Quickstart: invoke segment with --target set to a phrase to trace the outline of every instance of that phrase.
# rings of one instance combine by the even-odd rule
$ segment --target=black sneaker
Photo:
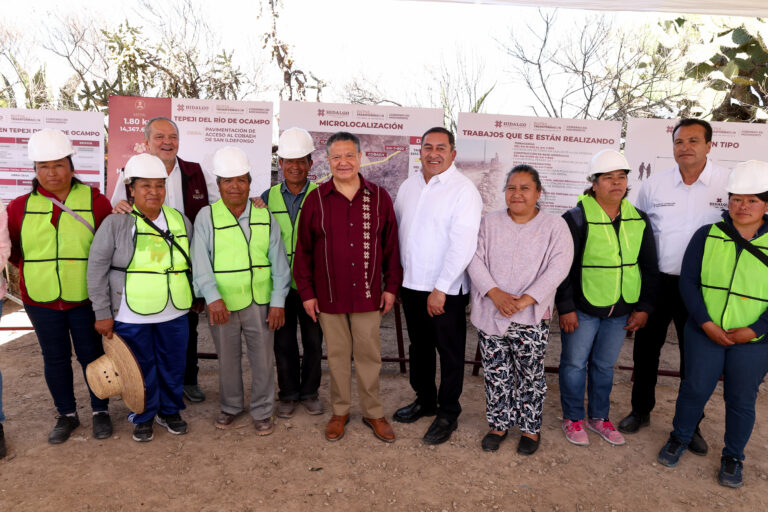
[[[71,416],[67,415],[63,416],[57,416],[57,422],[55,426],[49,434],[48,442],[51,444],[60,444],[65,442],[69,438],[71,434],[80,424],[77,414]]]
[[[720,485],[732,488],[738,488],[742,486],[742,475],[743,463],[735,457],[726,456],[722,456],[721,461],[721,466],[718,475],[718,482]]]
[[[132,437],[134,441],[141,442],[148,442],[153,440],[153,424],[152,420],[140,423],[134,425],[133,435]]]
[[[182,435],[187,433],[187,424],[178,413],[174,414],[165,415],[158,413],[155,419],[156,423],[161,426],[166,428],[171,434],[178,435]]]
[[[0,459],[4,458],[7,454],[5,441],[4,436],[4,432],[2,423],[0,423]]]
[[[99,412],[93,415],[92,426],[94,438],[99,439],[107,439],[113,434],[113,426],[109,414],[106,412]]]
[[[668,467],[675,467],[678,463],[681,455],[686,450],[687,446],[672,435],[671,434],[667,442],[660,451],[657,457],[658,462]]]

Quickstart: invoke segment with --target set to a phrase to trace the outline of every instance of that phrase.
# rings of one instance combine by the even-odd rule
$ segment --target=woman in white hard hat
[[[741,487],[744,452],[755,422],[755,406],[758,389],[768,370],[768,242],[768,163],[752,160],[735,166],[727,182],[728,206],[721,222],[703,226],[693,236],[684,255],[680,284],[681,295],[690,314],[685,330],[685,360],[686,374],[679,390],[671,435],[658,455],[658,462],[670,467],[675,466],[690,440],[705,406],[722,374],[724,380],[723,393],[726,413],[724,443],[718,480],[722,486]]]
[[[481,221],[476,252],[467,269],[472,282],[471,293],[472,305],[471,320],[478,330],[485,379],[486,415],[490,430],[480,443],[484,451],[496,451],[512,426],[518,426],[521,432],[517,453],[530,456],[539,448],[543,408],[547,388],[544,371],[544,357],[549,337],[549,325],[557,286],[567,274],[573,255],[573,245],[565,222],[559,216],[541,211],[538,206],[542,188],[538,172],[529,165],[518,165],[509,171],[505,184],[506,209],[489,213]]]
[[[94,237],[88,262],[88,287],[96,317],[95,329],[104,336],[111,337],[113,332],[121,336],[135,354],[144,375],[146,390],[146,408],[141,414],[131,413],[128,418],[134,424],[133,439],[139,442],[151,441],[153,437],[153,420],[173,434],[186,434],[187,425],[178,412],[185,408],[182,397],[186,347],[189,327],[186,316],[193,300],[190,280],[191,266],[189,255],[191,224],[185,216],[176,210],[164,205],[166,170],[161,160],[153,155],[141,154],[130,158],[125,169],[125,180],[134,199],[134,210],[128,215],[115,214],[108,217]]]
[[[559,374],[563,420],[562,427],[567,441],[577,445],[589,445],[586,429],[592,430],[610,444],[621,445],[626,441],[609,420],[610,399],[613,383],[613,370],[627,331],[632,333],[645,325],[657,289],[658,273],[656,249],[651,225],[646,213],[636,209],[627,199],[629,165],[623,154],[613,150],[603,150],[592,156],[589,180],[592,184],[578,200],[577,206],[563,214],[573,238],[575,257],[568,276],[559,287],[555,302],[559,312],[562,346]],[[588,409],[584,407],[585,381],[587,385]]]
[[[48,129],[33,133],[28,142],[28,154],[35,171],[31,192],[16,198],[8,205],[8,226],[12,247],[10,261],[19,267],[21,299],[35,330],[43,355],[45,379],[57,410],[57,422],[47,440],[53,444],[63,443],[80,424],[74,392],[72,364],[72,347],[84,372],[88,364],[103,354],[101,338],[93,328],[94,317],[88,297],[86,282],[87,259],[94,232],[112,211],[108,199],[96,189],[84,184],[76,178],[72,157],[73,149],[68,137],[61,131]],[[108,401],[97,398],[89,389],[93,420],[93,434],[96,439],[106,439],[112,435],[112,424],[107,411]]]

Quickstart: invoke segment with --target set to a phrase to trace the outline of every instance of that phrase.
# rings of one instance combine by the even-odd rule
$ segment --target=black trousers
[[[688,317],[688,312],[679,292],[679,276],[661,273],[659,291],[653,312],[649,317],[646,326],[636,332],[633,351],[634,369],[634,382],[632,390],[632,410],[639,414],[649,414],[655,406],[655,389],[661,349],[665,342],[670,321],[674,323],[678,338],[678,345],[680,357],[679,367],[682,381],[684,375],[684,327]]]
[[[427,312],[427,299],[430,292],[401,288],[401,296],[410,342],[409,348],[410,368],[410,384],[416,393],[418,402],[425,408],[436,408],[438,416],[456,420],[461,412],[459,399],[463,389],[464,363],[466,340],[466,309],[469,299],[469,294],[447,295],[443,314],[431,318]],[[435,383],[436,365],[435,349],[440,359],[440,380],[439,391]]]
[[[198,367],[198,329],[199,314],[189,310],[187,316],[189,327],[189,335],[186,354],[186,362],[184,378],[184,385],[197,385]]]
[[[278,396],[279,400],[302,400],[318,397],[318,390],[321,382],[322,332],[319,322],[313,322],[304,309],[300,296],[296,290],[290,289],[285,304],[285,325],[274,333],[274,348],[276,360],[279,392]],[[303,365],[299,355],[297,332],[297,319],[301,334],[303,353]]]

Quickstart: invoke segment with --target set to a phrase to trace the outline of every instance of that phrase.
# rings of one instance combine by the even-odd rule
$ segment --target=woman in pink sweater
[[[471,321],[478,329],[486,389],[487,418],[491,431],[481,440],[484,451],[496,451],[511,427],[517,425],[522,433],[517,450],[519,454],[530,455],[539,447],[543,404],[547,388],[544,373],[544,357],[549,335],[549,326],[556,289],[569,272],[573,256],[573,243],[566,222],[559,216],[542,212],[537,203],[542,191],[539,173],[532,166],[518,165],[508,173],[505,189],[506,209],[489,213],[481,221],[476,253],[467,270],[472,282],[472,306]]]
[[[6,294],[7,288],[6,282],[2,272],[8,261],[11,249],[8,226],[8,219],[6,209],[4,203],[0,199],[0,316],[2,312],[3,301]],[[2,407],[2,374],[0,371],[0,459],[6,456],[6,448],[4,436],[3,425],[5,418]]]

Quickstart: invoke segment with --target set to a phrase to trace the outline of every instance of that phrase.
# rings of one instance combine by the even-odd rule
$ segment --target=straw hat
[[[145,386],[143,374],[136,358],[128,346],[118,335],[113,333],[112,340],[103,336],[103,345],[105,354],[88,365],[86,371],[87,381],[94,394],[101,399],[105,399],[120,395],[128,408],[133,412],[139,414],[145,411]]]

